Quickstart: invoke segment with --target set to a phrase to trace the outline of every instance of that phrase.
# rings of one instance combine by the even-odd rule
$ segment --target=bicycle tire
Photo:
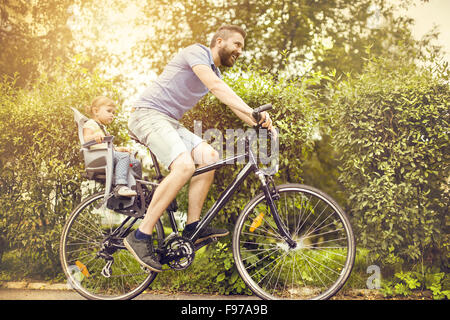
[[[318,300],[329,299],[338,292],[349,278],[354,263],[356,247],[354,235],[348,217],[342,209],[330,196],[315,188],[300,184],[286,184],[275,187],[280,197],[275,201],[281,220],[297,244],[296,248],[291,248],[281,237],[268,207],[263,193],[258,194],[246,205],[239,216],[234,230],[232,247],[235,263],[240,276],[253,293],[263,299],[304,299]]]
[[[92,195],[83,200],[70,214],[63,229],[60,240],[60,261],[64,272],[68,280],[68,287],[72,288],[84,297],[91,300],[126,300],[134,298],[147,288],[155,278],[157,273],[143,269],[129,252],[123,248],[117,249],[110,252],[114,260],[110,268],[110,276],[106,277],[101,270],[105,269],[108,261],[97,254],[105,248],[104,241],[108,235],[107,227],[109,222],[109,232],[121,221],[127,217],[104,207],[97,208],[102,201],[105,194],[101,192]],[[159,220],[154,231],[158,240],[164,239],[164,232],[162,224]],[[120,239],[115,240],[120,243]]]

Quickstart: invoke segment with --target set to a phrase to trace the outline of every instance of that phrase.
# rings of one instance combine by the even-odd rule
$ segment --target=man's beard
[[[225,48],[223,48],[218,51],[218,52],[221,63],[221,65],[228,67],[232,67],[239,56],[239,54],[232,51],[229,51]],[[232,58],[233,54],[235,57],[235,59]]]

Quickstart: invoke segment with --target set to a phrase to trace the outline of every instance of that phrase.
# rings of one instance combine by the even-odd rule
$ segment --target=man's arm
[[[198,64],[200,65],[195,65],[192,69],[193,71],[207,88],[223,103],[230,107],[231,110],[240,118],[245,122],[251,126],[257,125],[252,116],[253,109],[248,106],[230,87],[213,72],[211,68],[206,65]]]

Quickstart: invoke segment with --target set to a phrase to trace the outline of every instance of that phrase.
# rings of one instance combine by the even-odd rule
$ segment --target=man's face
[[[221,65],[228,67],[232,67],[238,58],[241,54],[244,46],[244,39],[240,33],[234,32],[225,40],[219,38],[217,44],[219,47],[218,53],[221,61]]]

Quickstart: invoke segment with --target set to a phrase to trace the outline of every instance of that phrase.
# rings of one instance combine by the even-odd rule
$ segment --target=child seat
[[[113,209],[120,209],[128,207],[132,205],[134,201],[134,197],[130,198],[119,198],[111,197],[112,183],[114,174],[113,155],[113,142],[114,136],[105,136],[102,143],[106,143],[106,147],[98,149],[90,149],[90,147],[98,143],[94,140],[88,142],[84,141],[83,130],[84,125],[89,119],[78,111],[78,110],[72,107],[74,114],[74,119],[78,128],[78,135],[81,146],[81,151],[84,159],[86,178],[104,183],[105,185],[105,201],[108,200],[108,208]],[[133,170],[129,170],[128,175],[128,187],[135,189],[136,184],[135,175],[137,178],[137,174]]]

